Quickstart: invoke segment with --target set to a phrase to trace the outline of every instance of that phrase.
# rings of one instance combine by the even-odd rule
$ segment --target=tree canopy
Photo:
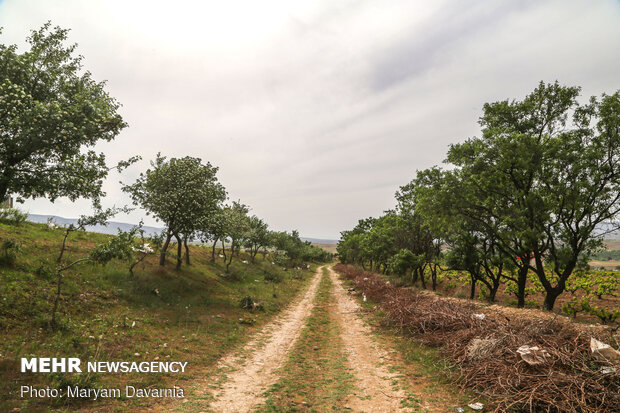
[[[91,149],[97,142],[113,140],[126,125],[118,111],[120,104],[105,91],[105,83],[94,81],[90,72],[82,70],[83,57],[75,54],[76,45],[65,45],[69,31],[46,23],[27,38],[30,48],[21,54],[15,45],[6,46],[0,43],[0,199],[4,199],[9,192],[24,198],[46,197],[52,200],[62,196],[74,200],[80,197],[97,198],[103,196],[102,183],[108,172],[104,155]]]
[[[197,231],[205,227],[212,216],[216,214],[220,205],[226,199],[226,192],[224,188],[218,181],[216,175],[218,168],[213,166],[208,162],[204,165],[200,159],[187,156],[183,158],[172,158],[168,160],[159,153],[151,166],[145,173],[141,173],[135,183],[123,187],[124,191],[130,194],[134,202],[166,225],[166,240],[162,249],[160,264],[164,264],[166,251],[172,236],[177,237],[177,245],[180,251],[180,245],[195,236]]]
[[[482,135],[450,146],[447,158],[448,167],[445,171],[436,167],[419,172],[414,180],[402,187],[396,195],[401,224],[389,227],[384,225],[390,214],[369,222],[371,228],[356,228],[343,234],[339,247],[340,259],[379,264],[385,271],[386,254],[393,256],[392,267],[402,271],[404,258],[410,257],[401,247],[418,254],[428,251],[427,259],[441,255],[439,250],[423,246],[441,243],[450,250],[443,260],[448,266],[470,272],[472,279],[472,294],[476,282],[482,282],[493,297],[501,280],[516,282],[518,289],[519,306],[523,306],[528,273],[534,273],[545,292],[544,308],[551,310],[572,274],[586,263],[588,257],[600,244],[600,227],[604,222],[617,229],[620,210],[620,92],[591,98],[585,103],[578,102],[579,88],[541,82],[536,89],[522,100],[507,100],[485,104],[480,122]],[[399,241],[403,233],[409,240],[409,246]]]

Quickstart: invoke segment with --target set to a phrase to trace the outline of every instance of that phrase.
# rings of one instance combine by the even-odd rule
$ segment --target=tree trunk
[[[0,183],[0,202],[4,201],[5,198],[8,194],[8,187],[11,180],[14,174],[12,168],[13,164],[8,164],[5,168],[1,176]]]
[[[435,265],[430,267],[431,272],[432,290],[435,291],[436,291],[437,283],[437,265]]]
[[[175,235],[175,237],[177,241],[177,259],[176,270],[180,270],[182,263],[182,242],[179,236],[177,235]]]
[[[417,281],[419,276],[418,269],[416,268],[412,270],[412,283],[414,286]]]
[[[525,308],[525,290],[527,282],[527,275],[530,269],[526,266],[519,268],[517,282],[517,302],[518,300],[517,307],[520,308]]]
[[[221,240],[222,246],[222,254],[224,257],[224,262],[226,262],[227,258],[227,256],[225,250],[225,244],[224,239]]]
[[[165,263],[166,253],[169,246],[169,245],[172,235],[169,231],[166,236],[166,240],[162,248],[160,255],[160,260],[159,265],[164,267]]]
[[[190,266],[190,257],[189,248],[187,242],[187,238],[186,236],[183,240],[183,242],[185,249],[185,257],[186,265]]]
[[[231,245],[231,252],[229,260],[226,265],[226,273],[230,272],[229,271],[229,266],[231,265],[233,258],[233,253],[235,246],[234,240]]]
[[[425,280],[425,276],[424,272],[425,268],[424,267],[419,269],[420,274],[421,284],[423,289],[427,289]]]
[[[53,328],[57,327],[56,326],[56,315],[59,303],[61,290],[62,280],[63,276],[62,275],[62,271],[58,271],[57,286],[57,290],[52,311],[52,314],[50,326]]]
[[[554,305],[556,300],[562,292],[562,289],[556,287],[551,290],[552,291],[547,291],[546,294],[543,305],[544,310],[551,311],[553,311]]]
[[[470,274],[471,283],[470,288],[470,296],[469,298],[473,300],[475,297],[476,282],[476,278],[472,275]]]
[[[214,241],[212,248],[212,254],[211,261],[214,262],[215,262],[215,252],[218,239],[219,238],[215,238]]]
[[[496,294],[498,290],[500,284],[498,280],[497,282],[494,280],[491,288],[489,288],[489,294],[488,301],[492,303],[495,302]]]
[[[60,263],[62,259],[64,252],[66,248],[66,241],[70,232],[70,230],[66,230],[65,233],[62,244],[60,253],[57,259],[57,263]],[[4,198],[0,198],[0,203],[1,201]]]

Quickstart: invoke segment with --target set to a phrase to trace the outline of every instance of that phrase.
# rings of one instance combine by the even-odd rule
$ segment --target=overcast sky
[[[130,204],[117,181],[132,182],[158,151],[171,157],[197,156],[221,168],[218,175],[233,200],[240,199],[276,230],[298,229],[303,236],[338,239],[339,231],[351,228],[360,218],[377,215],[394,206],[394,191],[414,177],[416,170],[442,163],[448,145],[478,134],[481,108],[485,102],[525,96],[541,80],[581,86],[583,97],[620,90],[620,0],[548,1],[390,1],[386,0],[270,1],[96,1],[0,0],[1,43],[24,45],[27,34],[47,21],[71,29],[70,40],[79,44],[78,50],[96,80],[108,80],[107,90],[123,105],[121,113],[129,125],[113,142],[98,146],[112,163],[138,153],[145,160],[121,175],[112,174],[106,183],[106,205]],[[89,211],[89,202],[34,200],[23,205],[28,212],[73,217]],[[136,222],[145,216],[142,210],[116,217],[115,221]],[[147,217],[146,224],[159,225]]]

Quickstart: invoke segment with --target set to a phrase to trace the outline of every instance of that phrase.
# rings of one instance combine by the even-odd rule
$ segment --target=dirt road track
[[[397,374],[390,372],[388,366],[391,355],[371,339],[372,335],[371,329],[358,316],[360,305],[348,294],[338,276],[330,266],[329,270],[334,286],[334,293],[336,297],[338,316],[341,328],[341,334],[347,358],[357,381],[357,389],[347,402],[347,406],[354,411],[377,412],[391,412],[400,410],[402,401],[407,397],[403,390],[393,388],[392,383],[396,378]]]
[[[224,358],[217,364],[222,368],[231,370],[220,390],[215,393],[215,399],[209,408],[216,412],[232,412],[239,413],[252,411],[253,407],[264,401],[263,392],[279,378],[277,371],[286,360],[289,352],[298,338],[308,316],[312,312],[314,298],[321,276],[323,267],[319,267],[308,288],[300,301],[287,310],[273,322],[264,327],[257,337],[245,346],[241,353],[249,356],[245,359],[232,355]]]
[[[290,351],[293,347],[314,307],[314,300],[322,272],[322,266],[318,270],[301,300],[264,328],[257,337],[245,346],[241,353],[247,357],[231,355],[224,358],[217,364],[224,370],[230,369],[221,387],[214,395],[214,400],[209,407],[214,412],[251,412],[258,405],[265,401],[263,393],[279,379],[278,369],[286,362]],[[348,294],[337,274],[330,267],[328,270],[334,286],[333,294],[336,299],[336,304],[333,309],[335,318],[339,325],[345,354],[354,375],[356,387],[346,401],[346,407],[356,412],[392,412],[401,410],[401,402],[407,398],[405,391],[393,385],[397,380],[397,374],[390,371],[388,366],[392,364],[391,355],[377,343],[370,339],[373,335],[370,327],[359,318],[360,306],[356,300]]]

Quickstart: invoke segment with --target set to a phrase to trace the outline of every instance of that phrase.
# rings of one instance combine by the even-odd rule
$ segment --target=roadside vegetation
[[[473,302],[443,298],[420,291],[395,287],[382,275],[363,271],[353,266],[340,264],[334,267],[343,277],[351,281],[356,291],[362,293],[379,306],[385,323],[409,338],[410,343],[404,345],[404,350],[427,367],[430,360],[432,375],[433,368],[443,370],[443,376],[475,394],[476,402],[482,402],[490,411],[615,412],[620,408],[620,399],[617,392],[620,382],[615,370],[617,361],[612,349],[607,357],[591,350],[592,337],[617,347],[619,343],[613,330],[601,328],[587,328],[546,313],[528,314],[521,310],[520,314],[492,311]],[[425,350],[425,346],[436,348],[443,359],[433,364],[433,352]],[[415,347],[422,343],[421,352],[415,351]]]
[[[585,314],[604,323],[611,323],[620,318],[617,296],[620,288],[620,272],[591,270],[587,262],[603,249],[603,228],[612,229],[619,227],[620,196],[620,92],[591,99],[584,104],[578,102],[579,88],[542,83],[523,100],[508,100],[485,104],[480,122],[482,135],[451,146],[447,154],[446,169],[435,167],[417,172],[417,176],[396,193],[396,208],[377,218],[361,219],[356,227],[343,233],[337,249],[341,262],[357,264],[365,269],[395,276],[403,283],[446,292],[456,292],[472,299],[479,297],[490,302],[513,302],[517,307],[540,306],[548,311],[559,310],[571,316]]]
[[[184,386],[189,380],[198,379],[225,353],[248,340],[263,323],[284,308],[313,275],[314,265],[309,269],[286,268],[273,262],[271,252],[250,264],[250,254],[243,250],[225,273],[227,263],[218,255],[211,261],[211,247],[189,245],[193,259],[191,265],[177,271],[173,262],[160,267],[157,257],[152,254],[135,266],[133,276],[127,271],[131,261],[113,260],[104,265],[95,262],[85,263],[67,270],[64,276],[56,328],[49,328],[50,314],[56,296],[57,274],[52,269],[65,234],[64,228],[51,228],[43,224],[24,223],[18,226],[0,224],[0,237],[19,239],[20,248],[12,265],[2,265],[0,273],[0,327],[3,339],[0,348],[3,361],[1,368],[0,410],[50,408],[73,410],[78,406],[92,406],[94,401],[60,400],[51,404],[49,399],[21,399],[16,393],[21,384],[57,387],[73,384],[88,387],[122,387],[126,385],[163,387]],[[70,357],[86,360],[169,361],[180,360],[189,362],[186,374],[23,374],[19,372],[19,357]],[[97,245],[106,244],[113,236],[80,231],[73,234],[65,252],[66,261],[72,261],[87,254]],[[156,399],[126,400],[99,400],[96,405],[118,406],[121,402],[134,406],[156,402]],[[256,304],[248,308],[247,301]]]

